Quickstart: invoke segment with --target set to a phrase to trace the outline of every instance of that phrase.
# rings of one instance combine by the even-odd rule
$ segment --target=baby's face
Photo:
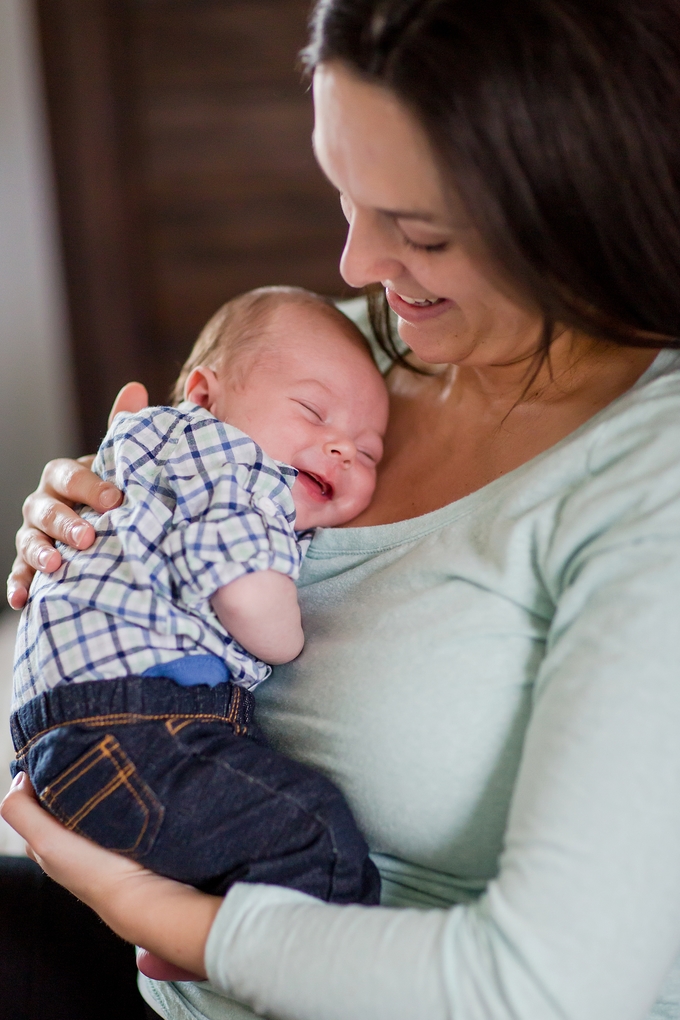
[[[373,495],[388,415],[388,400],[385,384],[367,352],[353,342],[323,308],[316,309],[292,302],[274,308],[266,328],[269,340],[244,373],[235,372],[231,379],[225,369],[218,374],[218,394],[210,409],[217,417],[251,436],[271,458],[294,466],[299,473],[292,490],[297,512],[295,528],[330,527],[349,522],[367,507]]]

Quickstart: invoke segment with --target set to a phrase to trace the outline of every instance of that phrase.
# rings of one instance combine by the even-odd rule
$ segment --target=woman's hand
[[[194,974],[205,976],[204,951],[209,931],[222,900],[153,873],[127,858],[103,849],[87,839],[66,829],[40,806],[27,777],[21,772],[0,806],[0,815],[27,841],[29,854],[51,878],[68,889],[97,913],[121,937]]]
[[[23,508],[24,524],[17,533],[16,542],[17,554],[7,585],[7,595],[10,606],[20,610],[25,604],[35,571],[53,572],[60,566],[62,557],[53,544],[57,540],[76,549],[86,549],[93,543],[95,535],[92,525],[82,519],[72,508],[74,504],[85,504],[101,514],[121,503],[122,495],[118,489],[103,481],[89,470],[94,457],[88,456],[78,460],[62,459],[51,461],[44,470],[38,489],[27,498]],[[135,412],[148,406],[148,393],[140,383],[129,383],[121,390],[114,403],[109,420],[121,411]]]

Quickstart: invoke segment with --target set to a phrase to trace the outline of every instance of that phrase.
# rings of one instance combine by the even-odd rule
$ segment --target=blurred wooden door
[[[200,327],[222,302],[247,288],[270,283],[300,284],[333,295],[345,292],[337,268],[345,228],[336,197],[316,166],[311,150],[312,111],[308,88],[295,61],[305,39],[310,0],[36,0],[61,222],[84,449],[93,449],[103,433],[109,404],[122,383],[134,377],[148,384],[153,402],[162,402]]]

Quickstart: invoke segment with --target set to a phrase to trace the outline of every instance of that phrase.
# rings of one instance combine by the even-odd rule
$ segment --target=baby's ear
[[[191,371],[187,378],[184,388],[184,399],[208,409],[213,405],[218,395],[219,385],[215,372],[206,366],[198,366]]]

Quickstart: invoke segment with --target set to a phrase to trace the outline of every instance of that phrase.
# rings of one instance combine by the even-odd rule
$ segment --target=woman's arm
[[[232,889],[217,917],[205,950],[209,978],[230,996],[269,1016],[299,1020],[415,1020],[643,1020],[680,955],[680,625],[680,473],[675,440],[678,405],[673,401],[628,435],[603,428],[601,447],[591,450],[591,476],[561,499],[555,528],[533,536],[532,557],[556,607],[537,681],[497,875],[479,902],[446,910],[400,910],[328,906],[285,890],[243,885]]]
[[[590,564],[574,564],[580,575],[568,586],[541,677],[513,800],[499,873],[479,902],[448,910],[401,910],[330,906],[275,888],[236,885],[221,908],[207,944],[206,965],[211,982],[263,1015],[298,1020],[416,1020],[643,1020],[680,952],[680,626],[680,559],[677,534],[625,546],[600,547]]]
[[[479,902],[442,911],[330,906],[288,889],[237,884],[223,902],[154,876],[64,830],[18,787],[6,799],[3,816],[29,839],[43,868],[99,912],[118,933],[180,966],[208,976],[227,995],[268,1016],[296,1020],[532,1020],[643,1020],[680,950],[680,684],[677,677],[680,658],[680,498],[652,463],[643,490],[624,489],[634,507],[617,530],[602,528],[602,536],[566,558],[558,532],[540,566],[554,582],[563,564],[562,591],[542,670],[510,814],[499,874]],[[589,514],[601,504],[604,525],[608,503],[591,490]],[[585,504],[571,507],[574,520],[587,517]]]
[[[222,900],[150,872],[123,856],[106,851],[87,839],[67,830],[38,804],[27,777],[21,772],[0,808],[1,816],[27,840],[32,856],[48,875],[96,911],[118,935],[195,974],[204,975],[204,948],[209,931]]]
[[[32,579],[36,571],[53,572],[61,565],[61,556],[53,542],[58,541],[77,549],[86,549],[93,543],[95,535],[92,525],[82,519],[72,508],[74,504],[84,504],[102,513],[118,505],[123,495],[113,486],[103,481],[89,470],[93,457],[87,456],[77,461],[63,458],[49,462],[44,470],[37,490],[28,496],[23,507],[24,523],[17,533],[16,541],[17,555],[7,582],[7,597],[11,608],[19,610],[25,605]],[[111,410],[109,421],[120,411],[138,411],[148,405],[148,393],[140,383],[129,383],[121,389]]]
[[[680,521],[659,521],[647,541],[615,535],[572,562],[539,682],[508,825],[500,872],[481,901],[446,911],[330,906],[298,893],[271,886],[236,884],[223,902],[157,877],[65,830],[31,800],[24,785],[14,789],[5,802],[2,815],[32,843],[36,857],[47,872],[98,911],[113,930],[179,966],[204,974],[229,996],[266,1015],[291,1020],[452,1020],[643,1020],[680,950],[680,682],[680,630],[676,621],[680,595]],[[660,501],[669,496],[660,482]]]
[[[219,909],[206,944],[206,969],[212,982],[230,996],[269,1016],[297,1020],[415,1020],[643,1020],[680,951],[680,689],[677,675],[680,658],[680,479],[675,441],[677,409],[672,404],[663,442],[663,421],[639,430],[637,453],[615,447],[609,457],[594,457],[590,484],[562,502],[558,529],[546,539],[536,565],[558,605],[539,678],[497,876],[479,902],[446,910],[398,910],[327,905],[286,889],[237,884]],[[195,957],[180,956],[146,937],[147,947],[178,964],[196,970]],[[120,926],[127,917],[113,922],[126,938],[138,937]],[[77,881],[54,870],[56,880]]]

